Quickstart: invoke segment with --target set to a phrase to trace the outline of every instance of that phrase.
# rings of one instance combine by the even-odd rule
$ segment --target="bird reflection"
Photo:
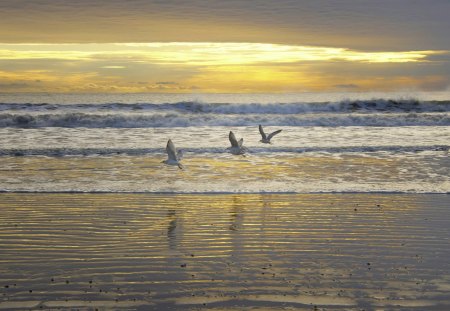
[[[237,230],[242,226],[243,222],[243,218],[242,207],[240,203],[240,199],[237,197],[233,197],[233,204],[232,209],[230,212],[230,219],[231,223],[229,229],[233,231]]]
[[[176,239],[176,235],[177,221],[178,219],[175,210],[169,210],[167,215],[170,220],[170,221],[167,228],[167,236],[170,250],[171,249],[176,249],[177,244]]]

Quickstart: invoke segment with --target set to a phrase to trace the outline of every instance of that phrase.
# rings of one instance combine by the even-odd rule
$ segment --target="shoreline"
[[[31,191],[23,190],[0,190],[0,194],[60,194],[121,194],[164,195],[172,196],[181,195],[278,195],[309,195],[307,194],[316,195],[326,194],[339,195],[346,195],[350,194],[357,195],[371,194],[402,195],[449,195],[450,192],[418,192],[396,191],[374,191],[368,192],[360,191],[362,192],[350,191],[332,191],[302,192],[288,191],[284,192],[278,191],[243,192],[220,191],[216,192],[210,191],[189,192],[175,191],[177,192],[170,191],[164,192],[166,191],[80,191],[75,190],[65,191],[51,191],[29,190]]]

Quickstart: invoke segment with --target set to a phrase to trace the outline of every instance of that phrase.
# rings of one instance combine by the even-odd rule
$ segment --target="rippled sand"
[[[46,309],[183,310],[207,309],[212,310],[309,310],[313,309],[340,310],[450,310],[450,199],[448,195],[416,194],[263,194],[189,195],[127,194],[38,194],[4,193],[0,195],[0,276],[0,309]]]

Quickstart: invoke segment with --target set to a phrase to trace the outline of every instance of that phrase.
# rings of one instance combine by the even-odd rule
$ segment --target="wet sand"
[[[0,309],[140,310],[367,310],[450,310],[450,195],[428,194],[225,194],[221,195],[111,194],[54,194],[0,193]]]

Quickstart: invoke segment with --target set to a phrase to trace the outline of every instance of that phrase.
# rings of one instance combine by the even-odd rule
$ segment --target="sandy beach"
[[[448,310],[450,306],[450,198],[444,194],[167,194],[151,194],[1,193],[0,198],[1,221],[0,236],[0,261],[1,287],[0,310],[64,309],[77,310],[273,310]]]

